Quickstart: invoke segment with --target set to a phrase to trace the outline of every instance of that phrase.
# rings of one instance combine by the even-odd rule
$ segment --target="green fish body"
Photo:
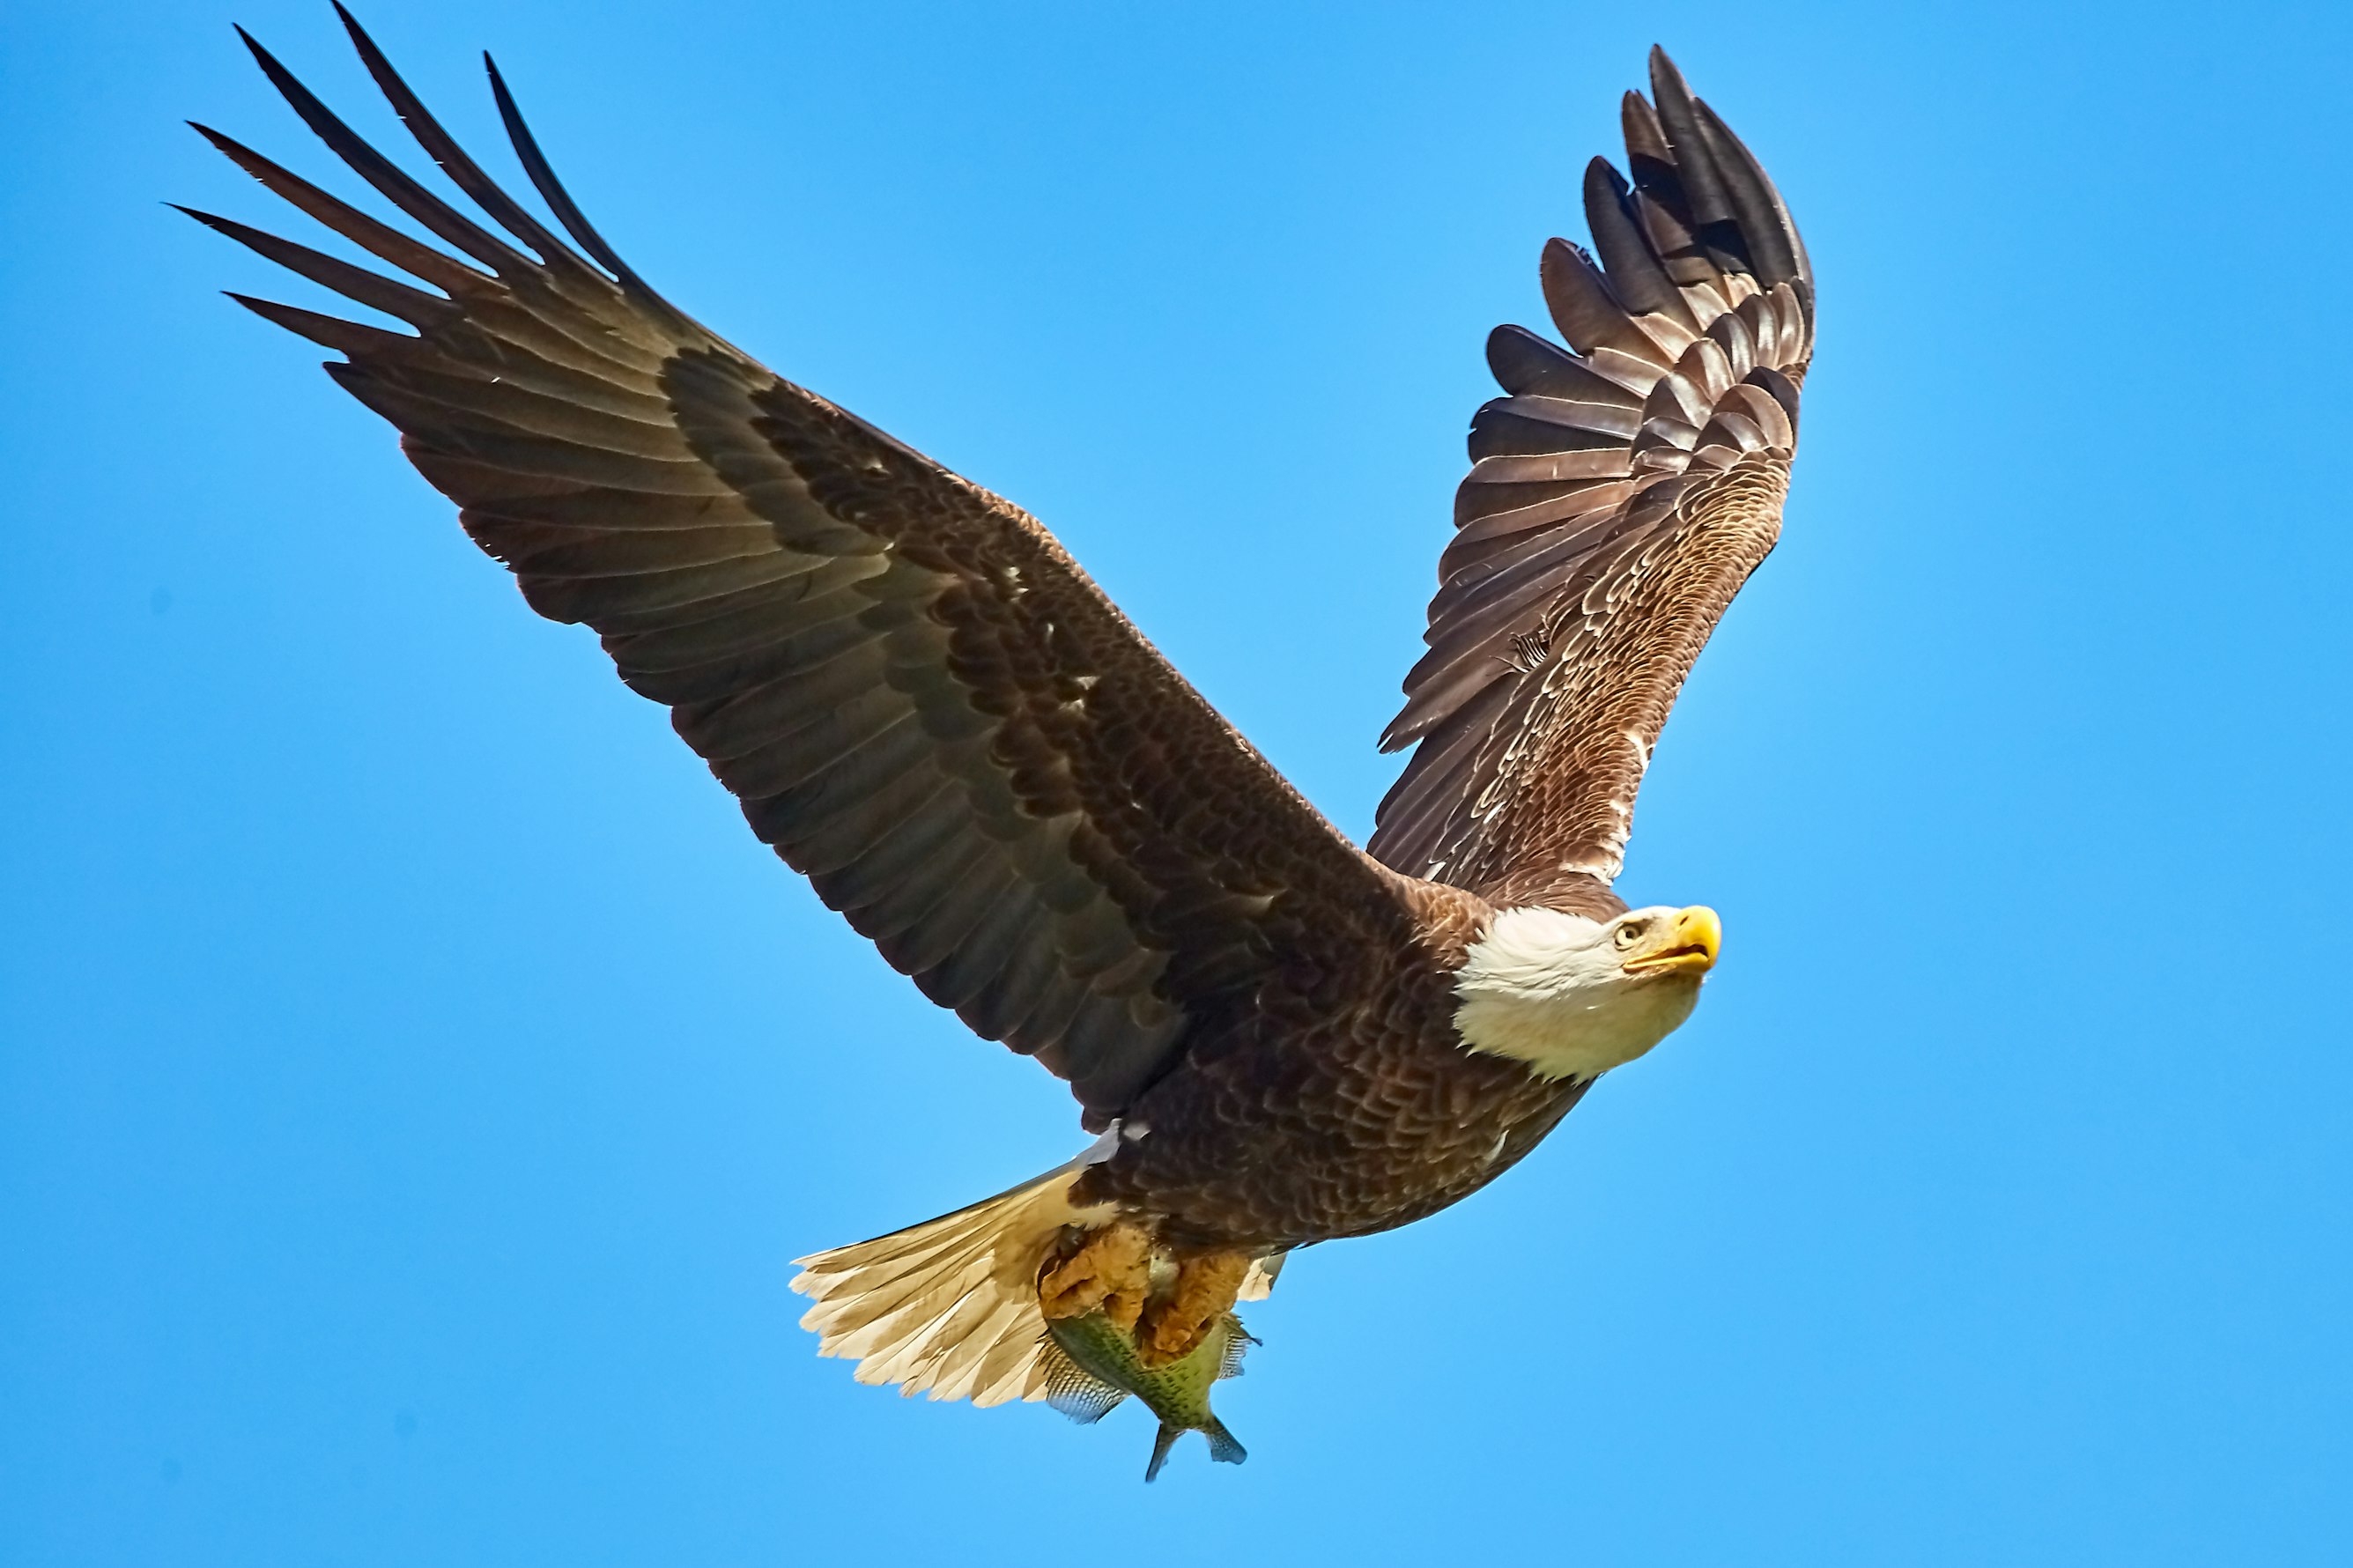
[[[1145,1367],[1132,1336],[1098,1310],[1078,1317],[1049,1321],[1048,1399],[1056,1409],[1083,1424],[1097,1420],[1132,1394],[1159,1418],[1161,1425],[1145,1479],[1155,1479],[1176,1441],[1185,1431],[1198,1430],[1208,1438],[1214,1461],[1240,1464],[1247,1453],[1210,1410],[1210,1391],[1216,1382],[1240,1374],[1241,1356],[1253,1341],[1230,1310],[1211,1325],[1200,1345],[1180,1360],[1157,1367]]]

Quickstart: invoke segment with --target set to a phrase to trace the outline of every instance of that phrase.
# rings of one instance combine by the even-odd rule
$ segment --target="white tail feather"
[[[935,1401],[969,1398],[979,1406],[1046,1396],[1036,1280],[1050,1247],[1064,1226],[1099,1224],[1111,1215],[1108,1205],[1082,1209],[1070,1201],[1069,1189],[1083,1166],[1107,1152],[1116,1130],[1093,1150],[1029,1183],[955,1213],[879,1238],[809,1255],[790,1287],[814,1300],[800,1325],[820,1334],[819,1355],[856,1359],[859,1383],[900,1385],[903,1395],[925,1393]]]

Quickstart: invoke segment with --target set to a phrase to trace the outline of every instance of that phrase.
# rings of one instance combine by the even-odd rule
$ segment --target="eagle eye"
[[[1622,925],[1618,929],[1615,939],[1617,946],[1621,949],[1629,947],[1640,939],[1645,927],[1643,921],[1632,921]]]

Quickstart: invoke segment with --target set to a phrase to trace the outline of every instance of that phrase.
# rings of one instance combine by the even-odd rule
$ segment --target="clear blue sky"
[[[1042,516],[1184,669],[1343,826],[1360,836],[1394,766],[1370,748],[1414,650],[1491,323],[1541,320],[1535,266],[1656,38],[1766,159],[1803,225],[1821,281],[1821,334],[1786,537],[1708,649],[1657,753],[1622,890],[1723,910],[1729,948],[1694,1020],[1492,1191],[1409,1231],[1304,1254],[1250,1321],[1266,1344],[1220,1402],[1251,1463],[1213,1470],[1195,1444],[1146,1491],[1147,1420],[902,1403],[811,1354],[787,1259],[945,1210],[1063,1158],[1079,1138],[1062,1088],[928,1006],[752,841],[723,792],[576,631],[539,622],[304,346],[222,301],[223,286],[311,298],[160,202],[301,226],[178,124],[198,117],[349,190],[233,41],[242,20],[372,133],[395,136],[322,0],[35,4],[0,14],[0,434],[9,489],[0,647],[0,1559],[47,1565],[1021,1563],[1085,1557],[1623,1564],[2338,1563],[2353,1555],[2353,1068],[2344,1013],[2348,525],[2338,399],[2353,33],[2342,5],[1516,5],[1392,8],[382,3],[362,15],[459,134],[494,149],[476,49],[494,48],[572,188],[638,268],[732,339]]]

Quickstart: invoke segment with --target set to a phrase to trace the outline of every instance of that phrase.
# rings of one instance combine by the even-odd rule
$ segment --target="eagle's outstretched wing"
[[[671,708],[677,730],[740,800],[753,828],[936,1003],[1066,1079],[1098,1126],[1163,1070],[1192,1020],[1295,973],[1339,971],[1346,948],[1398,942],[1409,919],[1389,877],[1345,841],[1160,658],[1035,521],[814,395],[781,380],[653,294],[586,224],[547,168],[493,68],[491,81],[520,159],[578,251],[505,194],[455,144],[346,14],[364,64],[424,148],[501,234],[442,202],[359,138],[257,45],[255,58],[300,115],[362,178],[465,261],[375,220],[214,131],[197,129],[277,195],[425,286],[396,281],[220,217],[195,216],[290,269],[414,327],[413,336],[259,300],[243,304],[344,356],[329,374],[401,431],[406,453],[544,616],[592,626],[632,689]]]
[[[1583,197],[1599,258],[1556,238],[1542,257],[1543,294],[1570,353],[1517,327],[1499,328],[1489,341],[1489,362],[1507,395],[1482,405],[1470,433],[1471,472],[1457,493],[1457,532],[1443,554],[1422,658],[1407,678],[1405,707],[1382,738],[1384,750],[1419,747],[1381,807],[1369,850],[1394,869],[1475,889],[1499,904],[1592,899],[1617,875],[1642,772],[1680,685],[1734,593],[1774,544],[1795,444],[1799,391],[1813,345],[1813,287],[1805,249],[1779,196],[1756,160],[1656,49],[1651,66],[1656,106],[1629,92],[1622,112],[1633,187],[1599,157],[1587,170]]]

